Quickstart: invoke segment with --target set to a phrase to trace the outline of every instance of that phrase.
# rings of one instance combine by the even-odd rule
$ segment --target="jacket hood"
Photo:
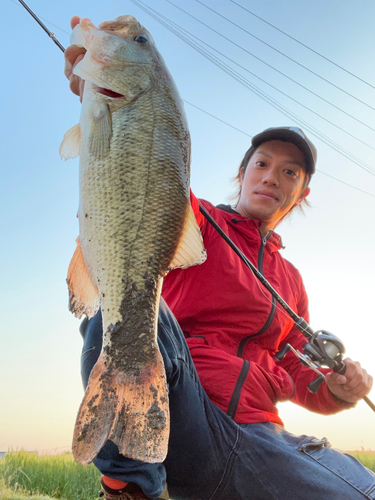
[[[261,220],[257,219],[250,219],[242,215],[236,211],[229,205],[220,204],[215,207],[236,217],[231,218],[232,222],[247,221],[251,223],[259,230],[261,224]],[[271,252],[275,252],[280,250],[284,248],[282,241],[281,236],[271,230],[266,239],[267,241],[266,245],[267,249]]]

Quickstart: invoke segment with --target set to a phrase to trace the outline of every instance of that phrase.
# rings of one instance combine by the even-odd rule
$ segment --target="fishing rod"
[[[297,315],[253,264],[247,258],[221,228],[200,203],[199,210],[209,222],[241,259],[263,285],[271,294],[293,320],[296,327],[309,341],[304,344],[302,353],[289,344],[276,354],[275,358],[279,360],[283,359],[286,354],[291,351],[300,359],[301,363],[307,366],[317,373],[318,377],[308,385],[308,390],[313,393],[316,393],[326,377],[319,371],[319,367],[324,366],[331,368],[333,372],[344,374],[346,370],[346,366],[342,360],[345,348],[341,340],[337,337],[329,332],[322,330],[314,331],[310,325],[301,317]],[[54,33],[49,30],[23,0],[18,0],[21,4],[30,14],[60,49],[64,53],[65,49],[62,45],[56,38]],[[366,395],[363,399],[375,413],[375,405]]]
[[[278,361],[282,360],[287,353],[291,351],[300,359],[301,363],[307,366],[319,375],[319,376],[308,385],[308,390],[315,394],[325,379],[324,374],[320,372],[319,367],[326,366],[330,368],[334,372],[344,375],[346,371],[346,365],[342,360],[345,349],[344,345],[340,339],[331,333],[325,330],[314,331],[310,325],[301,317],[297,315],[272,286],[259,270],[255,267],[216,222],[203,206],[199,202],[199,210],[207,220],[235,252],[261,283],[271,294],[293,320],[296,327],[308,340],[303,347],[303,353],[288,344],[274,356]],[[375,413],[375,405],[366,395],[363,399]]]
[[[19,0],[20,3],[30,14],[42,28],[54,42],[62,51],[63,52],[65,52],[65,49],[61,44],[55,37],[55,33],[50,31],[27,5],[23,0]]]

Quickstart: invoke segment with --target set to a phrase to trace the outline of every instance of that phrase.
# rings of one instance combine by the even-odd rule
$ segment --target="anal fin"
[[[79,238],[77,238],[77,246],[70,263],[68,270],[67,282],[69,290],[69,309],[76,317],[80,318],[84,313],[89,318],[93,317],[99,309],[99,292],[97,287],[92,281],[88,275],[80,245]]]

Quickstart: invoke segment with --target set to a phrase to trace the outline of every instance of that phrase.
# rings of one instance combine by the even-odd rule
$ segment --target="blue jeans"
[[[158,343],[165,364],[170,400],[171,430],[168,454],[164,463],[149,464],[126,458],[119,454],[117,446],[109,440],[94,461],[97,468],[106,476],[124,481],[137,483],[150,498],[156,498],[162,493],[166,479],[172,500],[345,500],[375,499],[375,474],[364,467],[353,457],[332,449],[327,441],[305,436],[297,437],[285,431],[282,426],[270,423],[248,424],[237,424],[210,401],[201,385],[181,329],[172,313],[162,299],[160,307],[158,327]],[[95,317],[82,323],[81,332],[84,338],[84,346],[82,356],[82,379],[86,387],[91,370],[100,354],[102,342],[102,324],[100,310]]]

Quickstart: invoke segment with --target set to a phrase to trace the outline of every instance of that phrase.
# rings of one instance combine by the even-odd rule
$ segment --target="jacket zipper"
[[[276,299],[272,296],[272,305],[271,310],[269,316],[260,331],[254,334],[249,336],[242,339],[239,345],[237,353],[237,357],[241,357],[242,358],[245,346],[249,340],[264,333],[270,326],[275,314],[276,308]],[[261,238],[261,244],[258,255],[258,270],[264,275],[263,269],[264,249],[267,242],[273,231],[270,231],[266,237],[263,237],[259,230]]]
[[[231,397],[228,407],[227,413],[233,420],[239,403],[242,387],[246,379],[250,366],[249,361],[243,360],[242,368]],[[240,342],[237,354],[238,357],[242,358],[244,349],[248,341],[254,337],[263,334],[269,327],[274,317],[276,309],[276,300],[272,297],[272,305],[270,314],[262,328],[258,333],[246,337]],[[264,248],[272,232],[268,232],[270,233],[264,238],[260,232],[261,239],[261,243],[258,255],[258,269],[264,276],[263,269]]]

